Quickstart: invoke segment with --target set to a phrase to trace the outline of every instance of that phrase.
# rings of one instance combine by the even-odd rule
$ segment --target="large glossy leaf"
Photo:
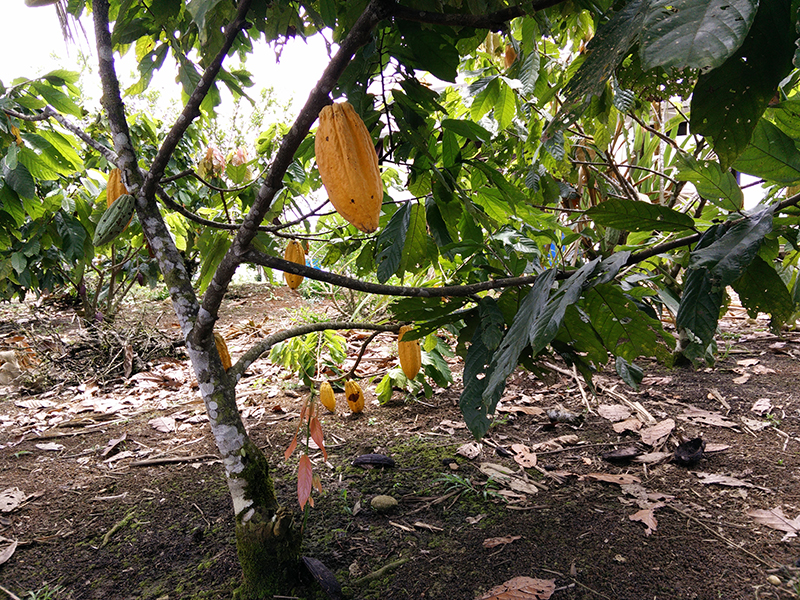
[[[747,37],[739,50],[719,67],[699,76],[692,98],[691,109],[691,131],[709,137],[723,167],[727,168],[744,151],[757,124],[768,103],[775,94],[778,83],[791,71],[795,45],[794,19],[790,13],[791,0],[772,0],[761,3]]]
[[[800,153],[791,138],[772,123],[763,118],[759,122],[747,147],[744,152],[733,165],[735,169],[769,181],[784,184],[789,184],[800,181]]]
[[[611,284],[600,284],[586,291],[584,305],[592,326],[603,341],[605,347],[613,351],[615,355],[632,363],[638,356],[654,356],[661,352],[659,341],[660,324],[639,309],[633,301],[624,294],[620,288]]]
[[[469,120],[445,119],[441,123],[444,128],[452,131],[461,136],[475,141],[490,142],[492,138],[492,134],[482,126]]]
[[[502,386],[494,391],[492,395],[486,397],[485,392],[491,369],[493,352],[486,347],[484,343],[482,326],[480,322],[473,335],[471,343],[465,359],[463,374],[463,388],[459,401],[459,405],[467,426],[472,434],[477,439],[483,437],[488,430],[491,422],[489,417],[493,414],[502,393]]]
[[[767,114],[772,118],[779,129],[794,139],[800,139],[800,100],[795,99],[784,101],[769,107]]]
[[[488,400],[502,392],[506,379],[517,366],[520,355],[525,347],[530,344],[530,336],[529,332],[531,324],[535,323],[547,306],[551,288],[555,280],[556,271],[548,270],[539,277],[530,291],[523,300],[502,342],[492,358],[490,369],[483,392]]]
[[[690,68],[707,69],[718,67],[741,46],[754,19],[758,5],[758,0],[651,0],[640,40],[640,50],[643,67],[648,70],[658,66],[668,68]]]
[[[693,251],[690,256],[689,269],[709,268],[718,285],[722,287],[729,285],[741,275],[756,255],[766,235],[772,231],[774,205],[747,216],[724,232],[722,236],[706,247]]]
[[[608,361],[608,351],[592,325],[589,315],[576,305],[572,305],[567,308],[561,328],[556,338],[559,341],[569,345],[575,351],[582,354],[587,360],[597,366],[604,364]]]
[[[737,293],[743,306],[747,309],[749,315],[754,319],[760,312],[770,314],[773,320],[773,325],[778,327],[789,320],[794,310],[794,300],[786,285],[772,265],[768,263],[759,256],[756,256],[741,277],[731,284],[733,288]]]
[[[699,160],[686,153],[678,153],[676,157],[676,164],[679,170],[675,177],[681,181],[688,181],[692,183],[700,196],[708,200],[719,207],[729,211],[737,211],[742,209],[744,201],[743,193],[732,173],[723,170],[718,162],[707,160]]]
[[[401,262],[399,272],[401,274],[405,272],[415,272],[418,267],[426,263],[428,238],[424,206],[417,202],[411,202],[410,212],[408,226],[403,247]]]
[[[405,243],[406,234],[408,230],[413,203],[408,202],[395,212],[387,225],[378,237],[375,262],[377,266],[376,273],[379,282],[384,283],[397,271],[401,264],[402,254]]]
[[[684,231],[694,228],[694,222],[691,217],[665,206],[651,204],[646,202],[629,200],[617,198],[611,198],[587,210],[587,215],[600,225],[627,231]]]
[[[483,343],[487,349],[494,351],[498,347],[502,340],[505,328],[505,322],[503,314],[494,298],[490,297],[481,298],[479,305],[479,312],[481,320],[482,336]]]

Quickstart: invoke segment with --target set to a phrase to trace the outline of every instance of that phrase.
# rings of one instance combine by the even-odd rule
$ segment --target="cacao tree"
[[[800,294],[797,272],[800,113],[797,46],[798,0],[677,0],[478,2],[364,1],[156,0],[134,3],[118,0],[56,1],[63,15],[92,15],[104,114],[84,114],[72,74],[57,72],[0,90],[1,200],[0,271],[19,291],[64,284],[63,264],[95,257],[90,241],[100,210],[93,210],[101,186],[91,169],[118,167],[134,202],[141,252],[146,242],[172,299],[223,463],[235,513],[237,545],[244,577],[240,598],[272,597],[296,586],[300,534],[290,509],[279,505],[266,458],[247,435],[235,403],[236,385],[247,367],[281,341],[320,330],[353,328],[394,331],[411,321],[403,342],[426,338],[419,360],[424,375],[447,385],[431,332],[450,331],[465,362],[460,407],[473,435],[485,435],[508,376],[520,365],[541,373],[546,358],[557,355],[591,382],[592,374],[609,364],[633,387],[641,378],[638,357],[713,362],[717,321],[732,289],[751,314],[768,313],[776,330],[793,321]],[[202,146],[198,127],[212,117],[221,85],[245,97],[250,74],[225,68],[230,55],[247,56],[255,46],[318,35],[331,39],[332,56],[296,119],[286,128],[262,122],[256,183],[234,192],[213,185],[214,155],[202,175],[191,168]],[[353,290],[392,297],[392,323],[312,323],[262,339],[225,370],[212,332],[234,272],[243,265],[255,265]],[[313,125],[324,106],[345,100],[364,123],[377,150],[385,192],[376,233],[360,233],[334,213],[305,210],[323,191],[315,158]],[[125,94],[142,94],[156,70],[173,65],[187,99],[181,113],[162,134],[145,116],[126,113],[114,58],[129,50],[136,53],[141,80]],[[282,258],[286,238],[299,241],[324,237],[323,270]],[[763,196],[746,209],[740,173],[755,176]],[[194,278],[185,261],[187,247],[199,249],[200,271]],[[33,257],[46,257],[39,279],[25,274]],[[381,383],[383,395],[402,379],[398,372]],[[661,324],[668,312],[674,317],[675,333]]]

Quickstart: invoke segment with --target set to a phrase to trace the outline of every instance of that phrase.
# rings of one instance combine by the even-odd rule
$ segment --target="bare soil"
[[[637,393],[621,383],[612,371],[598,375],[596,395],[554,360],[563,372],[545,382],[523,371],[510,378],[496,423],[470,459],[464,446],[472,441],[457,407],[461,381],[425,400],[396,392],[389,405],[378,406],[373,389],[381,377],[361,381],[368,395],[366,412],[352,416],[343,401],[322,419],[329,460],[313,449],[312,459],[323,486],[305,520],[304,552],[333,570],[348,599],[421,599],[525,598],[642,600],[798,598],[798,542],[792,535],[800,526],[800,471],[800,334],[772,335],[763,323],[735,316],[724,320],[719,343],[725,351],[714,369],[666,369],[652,362],[642,363],[648,375]],[[0,305],[0,352],[14,349],[25,372],[25,385],[0,387],[0,559],[0,598],[229,598],[239,579],[231,505],[223,474],[189,365],[178,343],[178,331],[168,303],[131,304],[114,335],[84,331],[69,306]],[[269,457],[282,503],[295,507],[297,455],[284,459],[307,393],[293,376],[263,359],[252,366],[238,388],[241,410],[253,438]],[[234,360],[254,339],[286,326],[300,313],[333,314],[333,308],[282,289],[254,285],[240,288],[228,298],[219,329],[228,338]],[[359,374],[380,374],[395,363],[392,335],[382,333],[364,357]],[[697,464],[683,467],[671,459],[678,442],[702,436],[707,449]],[[545,592],[490,592],[492,588],[521,575],[543,581]],[[353,466],[354,458],[373,452],[394,458],[395,467]],[[371,501],[384,494],[399,502],[389,513],[377,511]],[[629,446],[638,458],[613,462],[603,455]],[[364,335],[349,333],[349,356],[356,356]],[[323,597],[312,585],[305,596],[287,590],[287,597]],[[773,510],[771,521],[757,520],[752,512]],[[124,376],[126,347],[133,374]],[[548,418],[547,411],[558,409],[559,419]]]

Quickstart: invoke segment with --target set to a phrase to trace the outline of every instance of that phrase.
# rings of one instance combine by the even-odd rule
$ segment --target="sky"
[[[63,38],[54,6],[26,7],[23,0],[2,0],[2,14],[4,22],[14,26],[6,26],[0,38],[0,81],[7,86],[16,78],[43,74],[58,68],[80,71],[79,50],[90,54],[89,63],[96,73],[96,60],[92,22],[84,15],[83,30],[75,32],[77,45],[67,45]],[[276,64],[273,50],[265,48],[247,63],[247,68],[253,73],[256,84],[253,93],[257,96],[260,88],[272,85],[280,102],[294,100],[293,107],[299,110],[328,61],[324,43],[315,37],[307,41],[295,38],[284,51],[280,63]],[[154,83],[166,97],[179,97],[179,90],[174,81],[174,73],[168,71],[166,65]],[[132,84],[135,61],[131,57],[118,64],[118,72],[124,86]],[[90,78],[85,83],[87,88],[94,87]]]

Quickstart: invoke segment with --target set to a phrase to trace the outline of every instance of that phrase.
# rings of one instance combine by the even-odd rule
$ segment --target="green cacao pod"
[[[131,219],[135,208],[135,198],[129,194],[123,194],[116,199],[108,209],[102,215],[97,225],[93,239],[93,244],[95,247],[104,245],[112,241],[122,233]]]

